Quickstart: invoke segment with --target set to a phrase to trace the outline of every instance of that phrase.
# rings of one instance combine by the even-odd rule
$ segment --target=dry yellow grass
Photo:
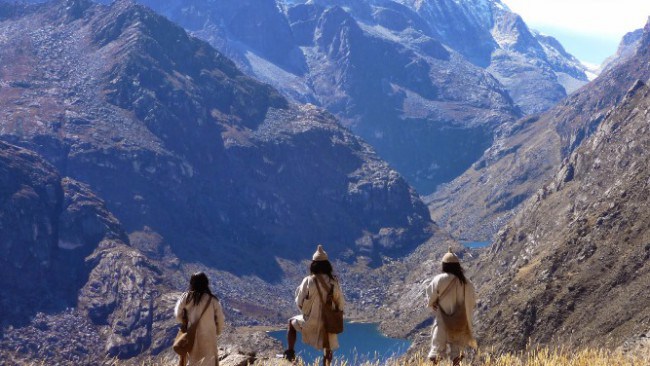
[[[625,354],[621,352],[602,349],[587,349],[576,352],[570,352],[564,349],[556,349],[543,348],[533,351],[529,351],[524,354],[502,354],[498,355],[486,353],[480,353],[471,360],[465,360],[462,366],[650,366],[650,351],[636,354]],[[335,362],[335,366],[423,366],[431,364],[424,355],[419,354],[406,359],[402,359],[382,364],[376,362],[359,365],[341,360]],[[177,366],[178,362],[175,357],[168,356],[161,358],[152,358],[135,363],[131,361],[109,360],[102,363],[103,366]],[[18,362],[14,365],[23,366],[42,366],[51,365],[46,361],[31,361],[29,362]],[[270,366],[289,365],[289,363],[272,360],[266,361],[260,360],[254,365],[261,365]],[[299,361],[295,366],[319,366],[319,363],[306,363]],[[442,366],[452,366],[448,360],[438,364]]]
[[[577,352],[570,352],[563,349],[555,349],[544,348],[534,351],[529,351],[524,354],[498,354],[480,353],[473,358],[475,359],[465,361],[462,365],[481,366],[650,366],[650,354],[637,354],[633,355],[610,351],[602,349],[587,349]],[[431,364],[424,356],[419,355],[408,361],[398,361],[386,366],[422,366]],[[447,361],[440,364],[443,366],[451,366],[451,362]]]

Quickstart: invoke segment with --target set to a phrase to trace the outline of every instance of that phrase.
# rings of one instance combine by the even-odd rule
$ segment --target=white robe
[[[447,314],[454,313],[456,305],[464,302],[470,330],[473,335],[473,312],[476,305],[476,294],[474,285],[468,280],[464,291],[460,281],[451,281],[456,278],[453,274],[443,273],[434,277],[427,287],[426,292],[428,300],[428,307],[431,308],[437,303]],[[440,310],[435,311],[436,320],[433,325],[431,347],[429,357],[444,357],[447,353],[447,343],[450,347],[450,352],[449,356],[452,358],[458,357],[463,349],[468,346],[476,347],[475,342],[471,344],[452,344],[447,341],[447,331],[441,321],[437,321],[440,316]],[[450,283],[453,287],[443,297],[439,298],[439,294],[442,294]]]
[[[295,292],[295,301],[298,307],[301,311],[301,315],[290,318],[291,323],[297,331],[301,332],[303,344],[304,343],[320,350],[324,348],[323,328],[324,324],[321,314],[321,302],[313,275],[304,278],[302,282]],[[326,300],[331,284],[334,286],[333,300],[340,310],[344,310],[345,300],[338,281],[333,281],[327,275],[319,274],[319,281],[323,298]],[[335,350],[339,348],[338,339],[336,334],[328,333],[330,350]]]
[[[201,318],[197,327],[195,341],[192,349],[189,354],[188,361],[190,366],[213,366],[218,365],[218,359],[217,336],[222,333],[225,323],[225,319],[222,308],[218,300],[204,294],[197,305],[194,305],[193,301],[187,302],[187,292],[180,296],[175,307],[175,316],[178,322],[182,322],[183,313],[183,309],[187,310],[188,317],[190,325],[197,321],[201,315],[208,301],[212,301]]]

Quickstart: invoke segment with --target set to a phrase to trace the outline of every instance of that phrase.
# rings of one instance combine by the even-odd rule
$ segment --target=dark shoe
[[[294,361],[296,357],[295,356],[295,352],[296,351],[287,349],[288,350],[285,350],[283,354],[285,359],[291,362],[293,362]]]

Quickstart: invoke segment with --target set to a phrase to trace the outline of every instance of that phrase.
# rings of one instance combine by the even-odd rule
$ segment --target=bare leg
[[[329,366],[332,364],[333,356],[333,351],[329,349],[327,349],[326,348],[325,353],[323,360],[323,365],[325,366]]]
[[[288,350],[294,350],[295,345],[297,338],[297,333],[296,329],[292,326],[291,321],[289,321],[287,336],[288,348]]]
[[[297,333],[296,329],[292,326],[291,321],[289,321],[287,335],[288,349],[284,351],[284,358],[292,362],[295,360],[295,353],[294,349],[297,337]]]

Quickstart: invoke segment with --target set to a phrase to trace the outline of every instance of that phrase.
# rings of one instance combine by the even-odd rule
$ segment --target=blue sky
[[[568,51],[584,62],[598,65],[607,57],[615,52],[620,41],[624,34],[644,26],[650,15],[650,0],[501,0],[512,10],[520,15],[531,28],[558,39]]]

